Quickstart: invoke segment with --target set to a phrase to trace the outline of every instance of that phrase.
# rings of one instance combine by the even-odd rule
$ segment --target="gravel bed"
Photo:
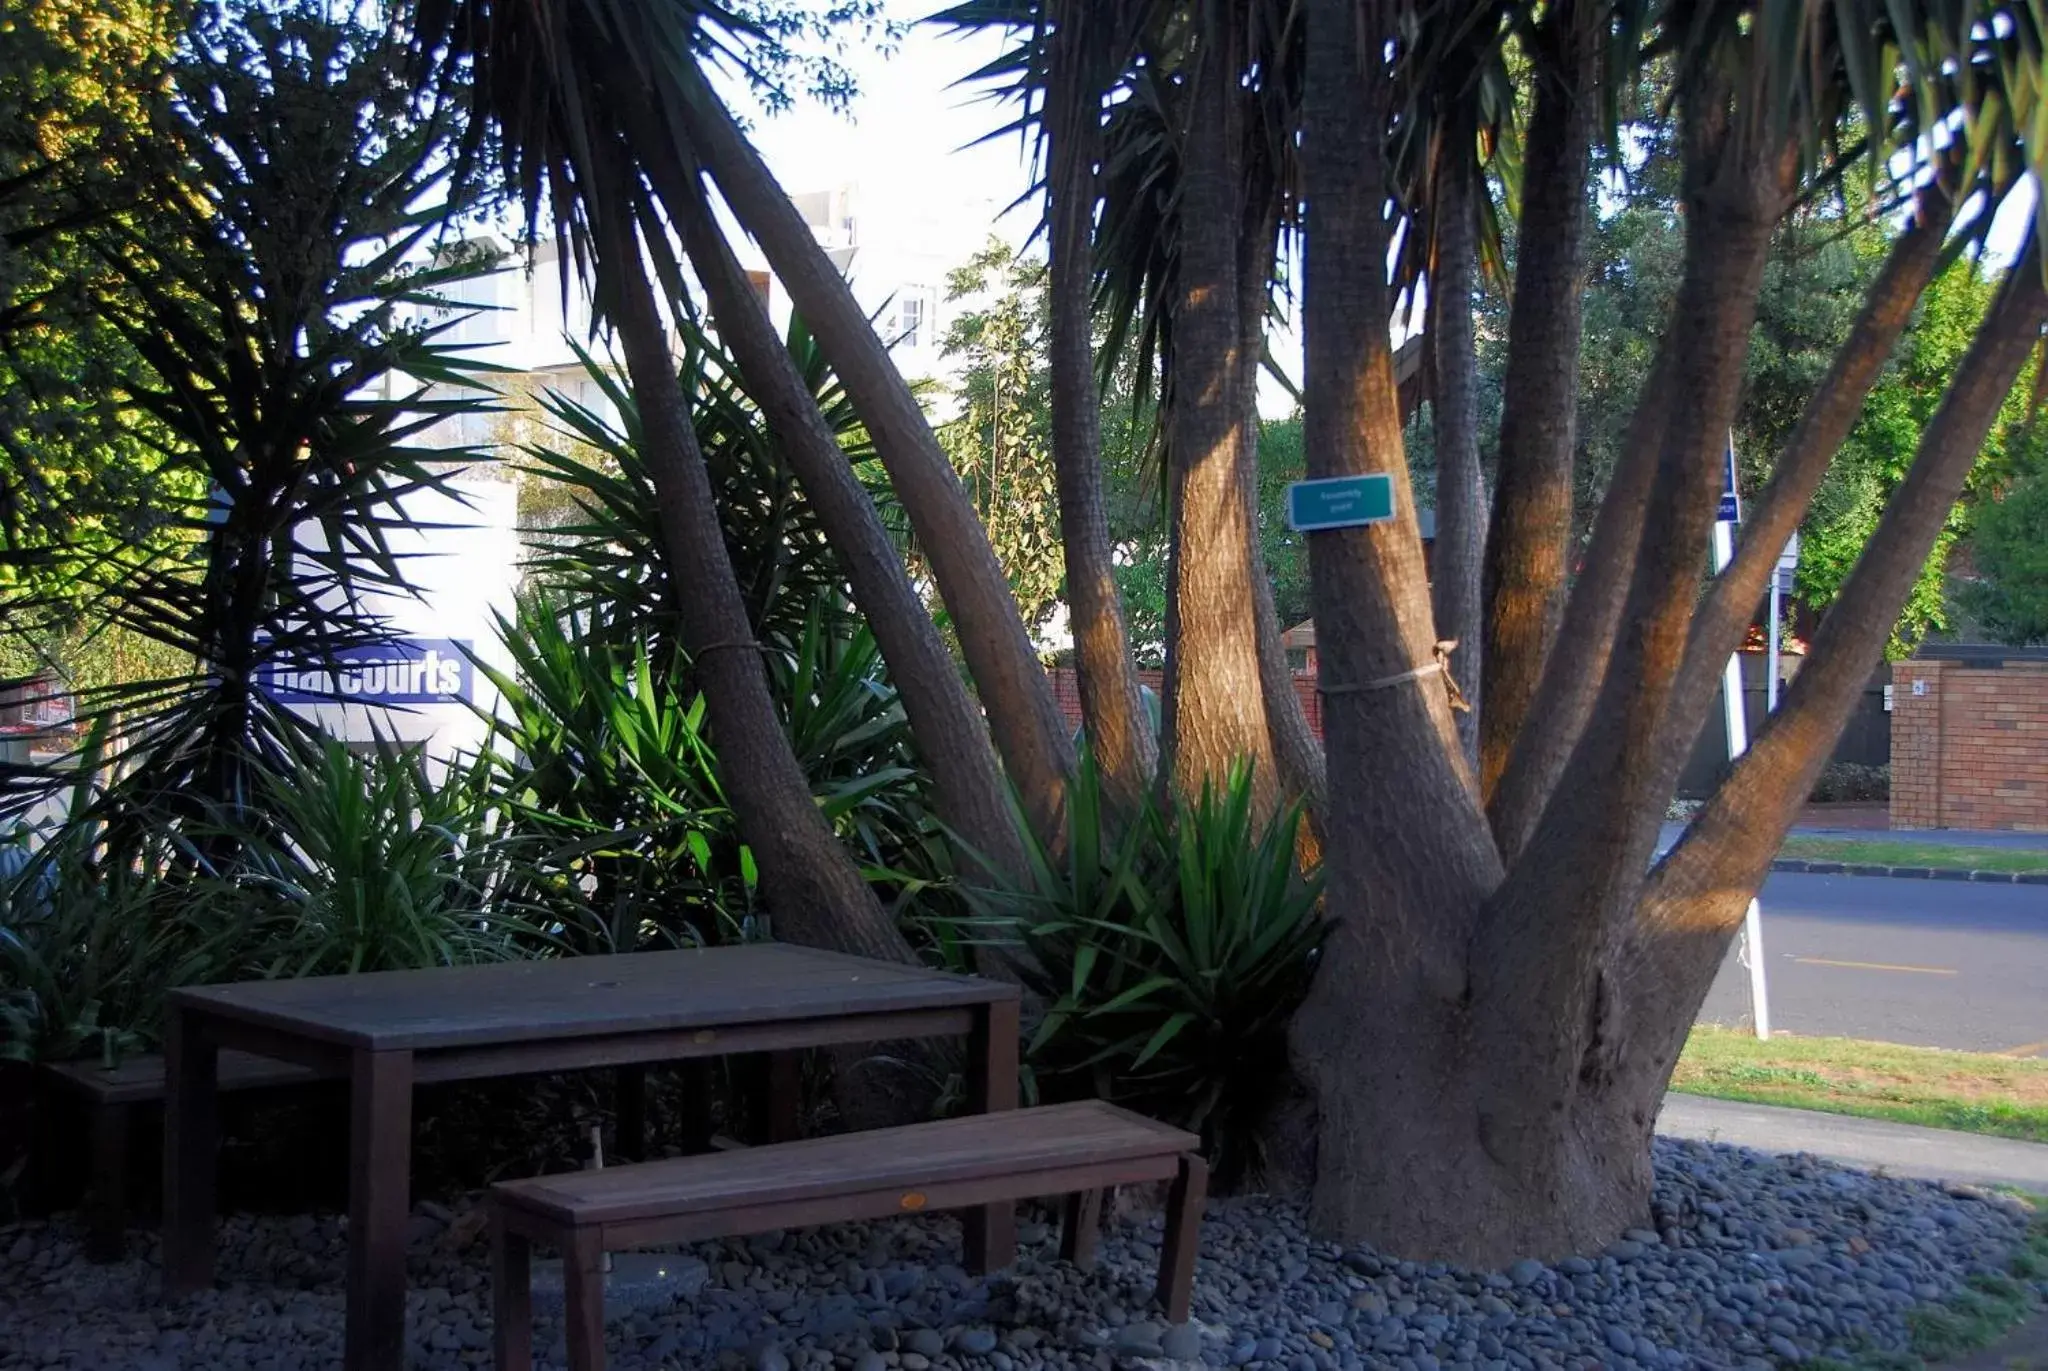
[[[943,1218],[905,1219],[702,1244],[678,1255],[684,1297],[611,1323],[611,1366],[758,1371],[1100,1371],[1170,1361],[1273,1371],[1353,1371],[1357,1368],[1752,1367],[1906,1344],[1906,1310],[1953,1294],[1971,1273],[2002,1270],[2027,1221],[2017,1204],[1998,1196],[1875,1176],[1809,1158],[1773,1158],[1738,1148],[1658,1139],[1654,1229],[1634,1230],[1603,1252],[1487,1273],[1398,1261],[1308,1240],[1300,1210],[1260,1197],[1212,1202],[1205,1224],[1192,1323],[1164,1327],[1149,1299],[1161,1232],[1156,1214],[1107,1224],[1096,1271],[1079,1273],[1058,1262],[1056,1230],[1026,1215],[1016,1267],[983,1282],[958,1267],[958,1226]],[[337,1365],[341,1338],[342,1225],[337,1218],[235,1218],[224,1224],[218,1289],[160,1308],[154,1236],[131,1234],[130,1260],[101,1268],[83,1262],[77,1229],[67,1221],[0,1228],[0,1368],[59,1367],[146,1371],[288,1371]],[[489,1303],[480,1211],[423,1204],[413,1217],[409,1261],[412,1365],[435,1368],[488,1366]],[[561,1364],[560,1326],[543,1317],[535,1344],[544,1364]]]

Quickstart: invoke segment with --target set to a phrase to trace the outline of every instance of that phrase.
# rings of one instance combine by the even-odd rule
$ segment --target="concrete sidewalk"
[[[1805,1152],[1853,1166],[1899,1176],[1982,1185],[2004,1185],[2048,1196],[2048,1145],[1848,1116],[1698,1097],[1673,1092],[1667,1096],[1657,1122],[1657,1132],[1670,1136],[1733,1144],[1773,1153]]]

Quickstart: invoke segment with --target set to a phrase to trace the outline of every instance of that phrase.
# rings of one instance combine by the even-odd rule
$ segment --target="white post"
[[[1759,901],[1752,897],[1745,914],[1744,929],[1738,949],[1738,958],[1749,971],[1752,1019],[1757,1039],[1766,1041],[1770,1036],[1768,997]],[[1724,710],[1730,763],[1746,752],[1748,740],[1739,651],[1730,658],[1724,672]],[[1734,556],[1734,521],[1717,520],[1713,528],[1713,559],[1716,575],[1724,571]],[[1727,467],[1728,490],[1734,492],[1734,469],[1731,437]],[[1773,607],[1775,612],[1776,592],[1775,572],[1773,584]],[[1775,651],[1771,669],[1775,676]],[[1774,680],[1770,689],[1774,704]],[[1772,632],[1775,643],[1775,613]]]
[[[1768,650],[1768,672],[1766,686],[1766,714],[1773,714],[1778,706],[1780,661],[1781,575],[1774,567],[1769,597]]]

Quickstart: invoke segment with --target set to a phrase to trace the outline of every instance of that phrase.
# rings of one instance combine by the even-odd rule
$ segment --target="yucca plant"
[[[107,824],[91,815],[94,797],[103,783],[105,726],[93,730],[82,748],[69,801],[76,818],[42,835],[20,829],[13,838],[20,859],[0,883],[0,1058],[41,1061],[97,1056],[111,1063],[158,1040],[162,993],[176,985],[235,979],[246,970],[245,956],[258,940],[247,906],[194,901],[190,873],[204,861],[172,825],[157,825],[119,861],[107,861]]]
[[[1064,852],[1030,841],[1028,880],[1012,886],[963,891],[975,914],[959,932],[1018,946],[1018,966],[1045,1006],[1026,1049],[1041,1096],[1099,1095],[1200,1131],[1213,1162],[1227,1180],[1256,1166],[1252,1136],[1287,1078],[1287,1022],[1307,993],[1324,936],[1319,872],[1302,873],[1295,853],[1302,813],[1292,804],[1264,823],[1255,817],[1252,768],[1242,763],[1217,787],[1167,808],[1150,795],[1133,811],[1119,814],[1105,805],[1097,764],[1085,742],[1068,799]]]
[[[264,821],[258,832],[238,834],[236,866],[195,891],[195,899],[214,893],[216,906],[241,905],[248,910],[247,971],[263,977],[295,977],[476,963],[517,956],[538,930],[524,915],[514,866],[521,836],[495,831],[485,770],[452,768],[437,779],[421,746],[378,745],[363,751],[326,737],[299,747],[294,768],[262,777],[259,794]]]
[[[670,590],[653,480],[641,451],[639,406],[631,386],[611,367],[579,348],[578,355],[604,404],[597,408],[552,391],[540,401],[560,440],[529,445],[522,474],[560,487],[579,512],[535,533],[541,549],[527,567],[534,578],[572,598],[612,605],[620,621],[650,628],[674,643],[676,601]],[[679,320],[681,383],[691,398],[690,416],[714,486],[726,548],[757,635],[794,640],[818,596],[844,584],[837,561],[804,494],[722,344],[691,317]],[[851,462],[872,456],[867,438],[822,354],[800,320],[792,318],[786,341],[792,359]]]
[[[664,648],[613,624],[619,605],[569,611],[545,590],[528,596],[499,630],[514,664],[509,672],[478,662],[501,696],[484,756],[510,828],[534,842],[524,876],[565,947],[573,951],[631,950],[650,943],[721,942],[747,935],[754,880],[751,858],[738,844],[704,727],[705,703],[687,688],[687,663],[671,639]]]
[[[258,684],[269,666],[321,661],[390,632],[367,604],[376,593],[406,593],[406,574],[386,543],[408,493],[445,484],[452,462],[475,454],[435,446],[426,431],[451,414],[478,407],[477,366],[443,335],[458,319],[435,315],[450,286],[490,266],[473,255],[435,250],[480,192],[460,168],[454,89],[417,90],[397,75],[409,38],[389,17],[302,0],[267,6],[236,1],[193,6],[146,136],[118,149],[118,186],[80,185],[73,248],[101,265],[80,308],[123,343],[121,372],[106,382],[108,407],[152,455],[141,489],[83,491],[82,497],[145,507],[150,536],[108,542],[85,529],[46,548],[0,591],[0,629],[40,622],[58,603],[159,646],[179,667],[158,679],[120,682],[87,698],[85,712],[114,726],[127,759],[120,779],[97,798],[119,843],[147,841],[150,824],[194,822],[219,839],[250,826],[249,807],[266,772],[287,768],[308,727],[289,711],[270,706]]]

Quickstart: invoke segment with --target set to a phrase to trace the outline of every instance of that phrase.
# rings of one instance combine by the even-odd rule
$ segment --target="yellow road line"
[[[1796,957],[1791,960],[1804,964],[1878,971],[1897,972],[1952,976],[1959,974],[1956,969],[1908,965],[1886,964],[1804,957]]]
[[[2038,1056],[2048,1054],[2048,1040],[2024,1044],[2001,1051],[1998,1055],[2022,1058]]]

